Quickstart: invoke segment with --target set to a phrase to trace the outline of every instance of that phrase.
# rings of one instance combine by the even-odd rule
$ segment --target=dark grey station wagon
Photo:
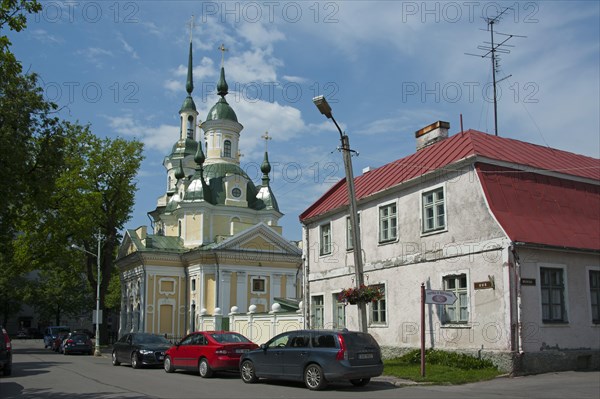
[[[320,390],[325,388],[330,381],[349,380],[354,386],[364,386],[374,377],[381,375],[383,371],[383,366],[379,345],[370,334],[359,332],[344,330],[339,331],[323,330],[302,330],[287,332],[277,335],[257,349],[242,355],[240,362],[241,379],[246,383],[254,383],[260,378],[265,378],[304,381],[306,387],[312,390]]]

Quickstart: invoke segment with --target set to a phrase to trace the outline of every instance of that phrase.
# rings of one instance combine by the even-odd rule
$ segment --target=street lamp
[[[345,169],[346,180],[349,200],[350,226],[354,249],[355,277],[357,288],[363,284],[363,275],[362,252],[360,240],[360,227],[358,221],[357,207],[356,202],[351,155],[354,151],[350,149],[349,140],[348,136],[343,133],[340,127],[333,117],[331,107],[323,96],[313,97],[313,102],[322,114],[333,121],[339,132],[342,146],[341,147]],[[362,302],[358,302],[358,318],[359,330],[363,332],[367,332],[367,320],[366,303]]]
[[[71,245],[71,248],[84,252],[92,256],[96,257],[97,261],[97,281],[96,304],[96,316],[95,320],[96,324],[95,339],[95,347],[94,356],[101,356],[100,345],[100,337],[99,333],[100,327],[99,319],[100,315],[100,295],[101,273],[101,243],[102,237],[99,229],[98,232],[95,236],[97,239],[97,255],[85,249],[74,244]]]

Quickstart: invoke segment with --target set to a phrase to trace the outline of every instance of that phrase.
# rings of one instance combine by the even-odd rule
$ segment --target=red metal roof
[[[511,241],[571,248],[578,248],[600,250],[600,186],[490,165],[477,163],[476,169],[491,210]]]
[[[476,156],[565,174],[589,179],[600,180],[600,160],[598,159],[506,138],[496,136],[473,130],[469,130],[450,137],[404,158],[392,162],[355,178],[355,186],[356,196],[359,200],[422,175],[445,167],[465,158]],[[331,188],[299,216],[301,222],[349,204],[348,203],[347,190],[344,178]]]

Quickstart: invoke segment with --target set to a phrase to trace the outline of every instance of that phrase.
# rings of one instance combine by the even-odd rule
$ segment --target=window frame
[[[337,299],[337,297],[341,291],[339,291],[332,294],[332,305],[333,303],[332,310],[333,316],[332,320],[333,324],[333,328],[341,329],[346,327],[346,305],[342,302]],[[342,320],[341,324],[338,324],[339,319],[341,314],[341,320]]]
[[[251,293],[254,294],[265,294],[267,291],[266,277],[258,276],[252,276],[251,279]],[[263,286],[263,290],[257,289],[255,289],[255,282],[259,282],[262,281]]]
[[[558,324],[569,324],[568,294],[568,290],[567,289],[568,285],[566,265],[560,264],[540,263],[539,266],[538,274],[540,282],[539,287],[540,318],[542,323],[547,325]],[[544,281],[542,273],[543,269],[552,270],[560,270],[562,278],[561,307],[562,319],[544,319]],[[550,306],[552,306],[552,302],[550,302]]]
[[[232,144],[231,140],[227,139],[226,138],[223,142],[223,157],[233,158],[232,157]]]
[[[369,302],[368,307],[368,311],[369,327],[389,327],[389,313],[387,310],[387,286],[386,282],[377,282],[379,283],[369,284],[369,286],[382,286],[384,295],[382,299],[375,301]],[[378,317],[376,322],[374,315],[377,313]],[[383,314],[383,322],[381,319]]]
[[[311,296],[311,321],[310,319],[311,324],[310,329],[323,329],[325,324],[325,295],[322,293],[318,293]],[[317,314],[317,309],[321,310],[321,324],[318,323]],[[317,297],[321,299],[321,303],[317,305],[316,301]]]
[[[463,326],[469,324],[471,315],[471,291],[469,288],[470,277],[468,271],[455,271],[442,275],[442,286],[444,291],[450,291],[454,293],[457,298],[455,303],[450,305],[440,305],[440,318],[443,326]],[[458,280],[459,282],[463,275],[465,279],[465,287],[456,286],[453,288],[448,287],[447,282],[451,279]],[[448,315],[451,313],[447,309],[453,309],[453,311],[456,316],[452,320]],[[464,308],[466,312],[466,316],[463,320],[461,316],[461,309]],[[461,295],[465,293],[466,301],[464,305]]]
[[[332,253],[333,242],[332,241],[332,223],[328,222],[319,225],[319,255],[324,256],[331,255]],[[324,236],[323,232],[325,227],[327,227],[329,232],[327,238],[328,236],[328,248],[324,248]]]
[[[351,229],[350,216],[346,216],[346,250],[349,251],[353,251],[354,249],[354,244],[352,241],[353,238],[351,233]],[[362,237],[360,237],[361,228],[360,230],[361,218],[361,212],[357,212],[358,225],[359,229],[359,240],[363,238]]]
[[[588,267],[586,276],[587,280],[588,295],[589,299],[590,318],[592,325],[600,325],[600,267]],[[598,287],[592,287],[592,273],[598,273]],[[594,319],[594,306],[593,299],[596,295],[596,310],[598,314],[596,319]],[[598,291],[594,294],[594,290]]]
[[[399,231],[398,208],[398,204],[396,200],[378,205],[377,209],[378,233],[378,243],[381,244],[389,243],[397,241],[399,237]],[[381,214],[383,208],[388,208],[391,207],[395,207],[393,219],[395,223],[395,233],[393,237],[389,237],[384,239],[382,236],[383,230],[382,225],[384,221]],[[392,220],[391,216],[386,216],[386,219]]]
[[[442,184],[436,185],[420,191],[420,213],[421,235],[428,235],[448,231],[448,218],[447,193],[446,186],[443,182]],[[443,226],[438,226],[437,221],[439,216],[437,211],[438,201],[434,199],[431,205],[434,215],[433,214],[434,227],[429,229],[426,226],[427,219],[425,215],[426,207],[424,200],[427,194],[434,193],[441,191],[443,195],[442,206],[443,206],[444,216]]]

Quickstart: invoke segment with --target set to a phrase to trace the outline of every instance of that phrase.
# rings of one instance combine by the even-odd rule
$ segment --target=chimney
[[[449,122],[441,121],[437,121],[415,132],[416,142],[416,150],[418,151],[429,146],[434,144],[439,141],[446,139],[448,136],[448,130],[450,126]]]

